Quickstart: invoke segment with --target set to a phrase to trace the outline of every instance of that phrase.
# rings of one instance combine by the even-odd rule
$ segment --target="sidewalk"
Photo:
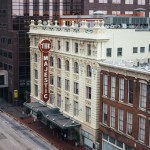
[[[47,126],[40,122],[34,122],[33,117],[29,116],[25,115],[27,114],[22,114],[22,113],[25,109],[24,107],[20,106],[15,106],[12,104],[8,103],[5,101],[1,99],[0,100],[0,110],[1,110],[7,113],[13,117],[18,121],[29,128],[33,131],[37,133],[40,136],[46,140],[60,150],[85,150],[85,148],[80,146],[81,147],[76,147],[74,142],[68,140],[66,141],[62,140],[62,138],[58,135],[56,130],[52,130],[47,127]]]

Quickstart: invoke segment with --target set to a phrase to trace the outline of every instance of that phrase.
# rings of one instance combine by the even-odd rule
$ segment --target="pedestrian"
[[[64,139],[66,142],[67,137],[66,133],[64,133]]]

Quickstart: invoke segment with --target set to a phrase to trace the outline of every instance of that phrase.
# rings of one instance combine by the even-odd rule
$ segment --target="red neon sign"
[[[51,48],[51,41],[43,39],[44,40],[39,41],[39,42],[38,46],[41,52],[41,56],[42,60],[41,62],[42,62],[41,66],[42,74],[42,99],[45,103],[46,102],[48,101],[50,96],[48,95],[50,95],[49,90],[49,51]]]

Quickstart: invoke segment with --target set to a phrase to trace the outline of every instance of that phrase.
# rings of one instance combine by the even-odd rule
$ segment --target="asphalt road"
[[[0,150],[59,150],[53,146],[40,137],[29,129],[25,127],[21,124],[17,122],[12,118],[3,112],[0,112]]]

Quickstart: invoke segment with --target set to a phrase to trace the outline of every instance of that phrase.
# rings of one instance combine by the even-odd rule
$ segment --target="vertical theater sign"
[[[50,97],[49,88],[49,52],[51,48],[51,41],[44,39],[42,40],[40,40],[38,46],[41,52],[41,66],[42,78],[41,82],[42,80],[42,92],[41,90],[42,95],[42,99],[45,103],[46,102],[48,101]]]

